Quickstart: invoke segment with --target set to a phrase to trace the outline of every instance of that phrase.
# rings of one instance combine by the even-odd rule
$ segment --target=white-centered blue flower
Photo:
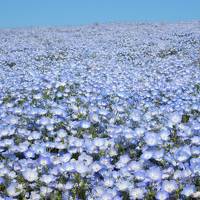
[[[158,167],[152,167],[148,170],[147,171],[147,176],[153,181],[161,181],[162,179],[162,172],[160,168]]]
[[[28,168],[26,169],[22,172],[23,176],[27,181],[31,182],[36,181],[39,177],[38,178],[38,173],[36,169],[32,169]]]

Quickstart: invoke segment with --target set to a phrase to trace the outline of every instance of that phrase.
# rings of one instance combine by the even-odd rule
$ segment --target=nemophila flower
[[[169,199],[169,195],[166,191],[160,190],[162,191],[158,191],[156,195],[156,199],[159,200],[164,200]]]
[[[130,157],[127,155],[123,155],[121,156],[120,157],[120,158],[118,162],[117,161],[116,165],[118,168],[124,167],[130,160]]]
[[[65,138],[67,136],[67,132],[63,129],[59,129],[61,130],[57,131],[57,136],[61,138]]]
[[[121,191],[126,191],[128,188],[130,184],[128,181],[122,180],[118,180],[120,181],[116,182],[116,185],[120,192]]]
[[[33,98],[37,100],[43,99],[42,98],[42,94],[40,93],[33,95]]]
[[[67,190],[71,190],[74,186],[74,184],[73,183],[69,181],[70,182],[68,182],[64,185],[64,189]]]
[[[56,148],[60,150],[62,150],[66,149],[66,144],[62,143],[64,142],[60,142],[56,144]]]
[[[108,168],[112,168],[113,167],[111,163],[111,159],[107,157],[101,157],[99,162],[103,165]]]
[[[165,149],[160,149],[162,150],[157,150],[153,151],[153,156],[152,157],[157,160],[161,160],[164,156],[165,151],[163,150]]]
[[[191,157],[191,151],[189,146],[183,146],[185,147],[181,147],[176,150],[174,154],[175,159],[180,162],[183,162],[187,160]]]
[[[2,166],[0,170],[0,175],[1,177],[8,174],[10,171],[9,169],[4,166]]]
[[[135,172],[134,171],[134,175],[136,179],[140,181],[144,181],[146,178],[146,174],[145,170],[139,170]]]
[[[195,145],[200,145],[200,136],[193,136],[191,139],[191,143]]]
[[[20,164],[21,163],[15,162],[13,164],[13,169],[16,171],[21,171],[22,167]]]
[[[85,115],[87,114],[87,109],[83,107],[80,107],[79,109],[79,113]]]
[[[114,179],[109,177],[110,178],[105,178],[104,181],[104,186],[107,187],[113,187],[114,183]]]
[[[99,172],[102,176],[103,177],[109,177],[110,176],[112,172],[112,168],[106,167],[108,166],[103,166],[101,170]]]
[[[66,162],[70,161],[71,157],[71,154],[70,153],[67,153],[63,154],[60,158],[61,162]]]
[[[37,180],[38,178],[38,173],[36,169],[32,169],[28,168],[26,169],[22,172],[23,176],[27,181],[32,182]]]
[[[48,131],[53,131],[54,130],[54,126],[51,124],[49,125],[47,125],[46,128]]]
[[[134,131],[133,130],[129,128],[125,128],[124,133],[125,138],[129,140],[133,139],[134,135]]]
[[[81,162],[77,162],[75,165],[75,169],[78,173],[83,174],[87,173],[89,170],[88,166],[85,165]]]
[[[87,165],[89,165],[93,163],[93,158],[85,153],[83,153],[78,157],[78,161],[85,163]]]
[[[105,109],[99,109],[99,114],[103,116],[107,116],[109,113],[109,111]]]
[[[191,153],[194,155],[200,155],[200,146],[192,146],[191,149]]]
[[[96,148],[96,147],[91,139],[85,138],[84,141],[84,146],[87,151],[87,152],[91,154],[95,152]]]
[[[151,159],[153,156],[154,152],[149,150],[146,150],[146,152],[145,150],[141,156],[142,159],[147,160]]]
[[[1,126],[0,133],[0,137],[3,137],[9,135],[9,129],[2,127]]]
[[[91,124],[89,121],[81,121],[81,128],[86,129],[90,128]]]
[[[192,173],[192,172],[189,167],[186,167],[182,172],[182,176],[186,178],[190,177]]]
[[[52,191],[54,189],[47,187],[44,186],[40,187],[40,194],[44,196],[48,196]]]
[[[144,116],[145,121],[150,122],[152,119],[152,113],[149,111],[147,111]]]
[[[200,198],[200,191],[197,191],[193,193],[192,196],[192,197],[196,199]]]
[[[5,146],[10,147],[8,146],[14,145],[14,141],[11,139],[5,139],[2,141],[4,145]]]
[[[147,171],[147,176],[153,181],[161,181],[162,177],[162,172],[159,167],[152,167],[148,170]]]
[[[194,173],[199,174],[200,174],[200,158],[193,158],[191,159],[190,160],[190,168]]]
[[[52,182],[55,181],[56,178],[52,175],[47,174],[43,174],[40,178],[40,182],[41,181],[48,185]]]
[[[19,195],[21,192],[21,190],[19,188],[19,184],[16,182],[12,182],[7,188],[6,190],[8,195],[11,197],[15,197]]]
[[[78,138],[73,142],[73,144],[74,146],[78,148],[78,147],[82,147],[83,145],[83,140]]]
[[[105,142],[103,138],[95,138],[93,142],[95,146],[100,148],[101,147],[103,146]]]
[[[198,133],[198,132],[200,129],[200,125],[199,121],[197,122],[193,122],[192,126],[191,124],[191,128],[192,128],[194,133]]]
[[[180,131],[178,133],[179,136],[182,137],[190,137],[192,135],[192,131],[191,127],[181,124],[179,126]]]
[[[122,198],[119,194],[115,196],[114,199],[117,200],[121,200]]]
[[[18,114],[22,114],[23,110],[20,108],[16,108],[18,107],[14,108],[14,113],[20,115]]]
[[[133,110],[130,115],[130,119],[131,119],[136,122],[139,122],[141,118],[141,114],[140,111],[136,110]]]
[[[169,163],[170,163],[174,166],[178,165],[177,164],[176,160],[175,159],[173,154],[167,153],[164,155],[164,160],[168,162]]]
[[[117,150],[113,147],[109,149],[109,155],[112,157],[117,155],[118,154]]]
[[[33,151],[37,154],[42,154],[46,152],[46,148],[43,146],[41,145],[43,144],[37,143],[39,144],[32,145],[32,147]]]
[[[6,123],[13,125],[18,124],[18,122],[19,118],[16,116],[9,115],[11,116],[7,116],[5,120],[6,120]]]
[[[172,125],[172,126],[177,124],[181,122],[182,118],[182,114],[180,114],[176,112],[175,112],[171,114],[170,113],[169,120],[169,124]]]
[[[25,157],[30,158],[34,158],[35,156],[35,155],[34,151],[33,151],[29,149],[29,150],[24,153]]]
[[[145,130],[144,128],[140,127],[141,128],[136,128],[134,131],[134,136],[136,136],[136,138],[140,138],[144,136]]]
[[[103,166],[99,163],[97,162],[93,162],[90,167],[91,167],[91,168],[94,173],[100,171],[101,170]]]
[[[123,177],[130,177],[131,175],[131,173],[129,171],[127,166],[124,166],[120,168],[120,172]]]
[[[107,192],[106,192],[102,194],[101,199],[104,200],[112,200],[113,199],[113,195],[111,193]]]
[[[44,156],[40,156],[38,160],[38,163],[43,166],[46,166],[50,164],[51,162],[51,161],[50,157]]]
[[[31,135],[30,136],[35,140],[42,138],[41,137],[41,133],[36,131],[31,132]]]
[[[156,133],[146,132],[148,133],[145,133],[144,139],[147,145],[150,146],[155,146],[159,144],[160,140],[160,136]]]
[[[170,193],[171,193],[178,189],[178,186],[175,180],[169,180],[171,181],[166,180],[164,181],[163,181],[162,185],[162,189],[167,192]]]
[[[95,191],[94,190],[95,196],[99,197],[104,193],[105,189],[103,186],[97,185],[98,186],[94,189]]]
[[[159,133],[162,140],[164,141],[168,141],[169,140],[170,132],[169,130],[165,129],[163,130]]]
[[[64,200],[68,200],[70,196],[70,192],[69,191],[66,191],[62,192],[62,199]]]
[[[41,197],[39,193],[35,191],[32,191],[30,195],[30,199],[31,199],[34,200],[32,199],[36,200],[40,200]]]
[[[58,108],[54,108],[50,111],[55,115],[65,116],[65,111],[62,109]]]
[[[90,118],[91,122],[96,123],[100,121],[98,114],[93,112],[94,113],[90,113]]]
[[[0,185],[2,185],[6,182],[5,181],[3,177],[0,177]]]
[[[27,140],[26,142],[20,143],[18,146],[18,151],[21,152],[27,151],[30,144]]]
[[[28,107],[26,111],[26,113],[34,116],[35,115],[39,115],[39,109],[30,107]]]
[[[46,126],[50,124],[50,119],[46,117],[42,117],[39,121],[38,119],[38,123],[41,125]]]
[[[196,189],[194,185],[186,185],[183,189],[181,193],[183,195],[187,197],[189,197],[193,194],[195,193]]]
[[[170,166],[170,167],[163,169],[163,175],[162,176],[164,180],[166,177],[166,179],[173,175],[175,170],[174,169],[174,168]]]
[[[132,188],[129,193],[131,198],[134,199],[144,199],[145,193],[145,189],[143,188]]]
[[[119,190],[118,192],[117,188],[112,188],[114,189],[109,188],[106,190],[112,194],[114,198],[117,196],[119,197]]]
[[[71,121],[73,122],[69,122],[69,127],[70,125],[71,129],[76,129],[80,127],[81,123],[80,121]]]
[[[26,129],[27,128],[18,128],[16,131],[16,133],[22,136],[27,137],[30,135],[31,131]]]
[[[138,171],[142,169],[143,168],[143,164],[141,162],[137,161],[131,161],[128,165],[128,169],[132,171],[133,170],[134,171]]]
[[[122,113],[125,111],[125,108],[122,106],[119,105],[117,106],[116,107],[117,112]]]
[[[72,154],[80,152],[80,149],[79,149],[73,145],[73,146],[68,149],[68,152]],[[79,154],[78,153],[78,155],[79,155]]]
[[[176,179],[174,180],[179,179],[183,178],[183,175],[181,170],[175,170],[173,177],[173,179]]]

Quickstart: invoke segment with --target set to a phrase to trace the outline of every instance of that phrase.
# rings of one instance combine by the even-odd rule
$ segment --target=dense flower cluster
[[[200,61],[199,57],[200,39],[200,22],[173,24],[121,24],[99,25],[84,27],[4,30],[0,31],[0,127],[0,199],[39,199],[77,199],[100,200],[156,199],[160,200],[171,199],[200,198]]]

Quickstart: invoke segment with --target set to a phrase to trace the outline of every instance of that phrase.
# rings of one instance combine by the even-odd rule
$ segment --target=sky
[[[38,26],[55,26],[78,25],[97,23],[122,22],[131,22],[154,21],[158,22],[200,20],[200,0],[0,0],[0,28],[8,28]]]

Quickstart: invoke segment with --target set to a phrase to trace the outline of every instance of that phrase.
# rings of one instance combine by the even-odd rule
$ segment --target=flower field
[[[188,199],[200,199],[200,21],[167,24],[157,23],[96,24],[88,26],[71,27],[4,29],[0,30],[0,199],[12,200],[17,199],[84,200],[126,200],[143,199],[147,200]]]

